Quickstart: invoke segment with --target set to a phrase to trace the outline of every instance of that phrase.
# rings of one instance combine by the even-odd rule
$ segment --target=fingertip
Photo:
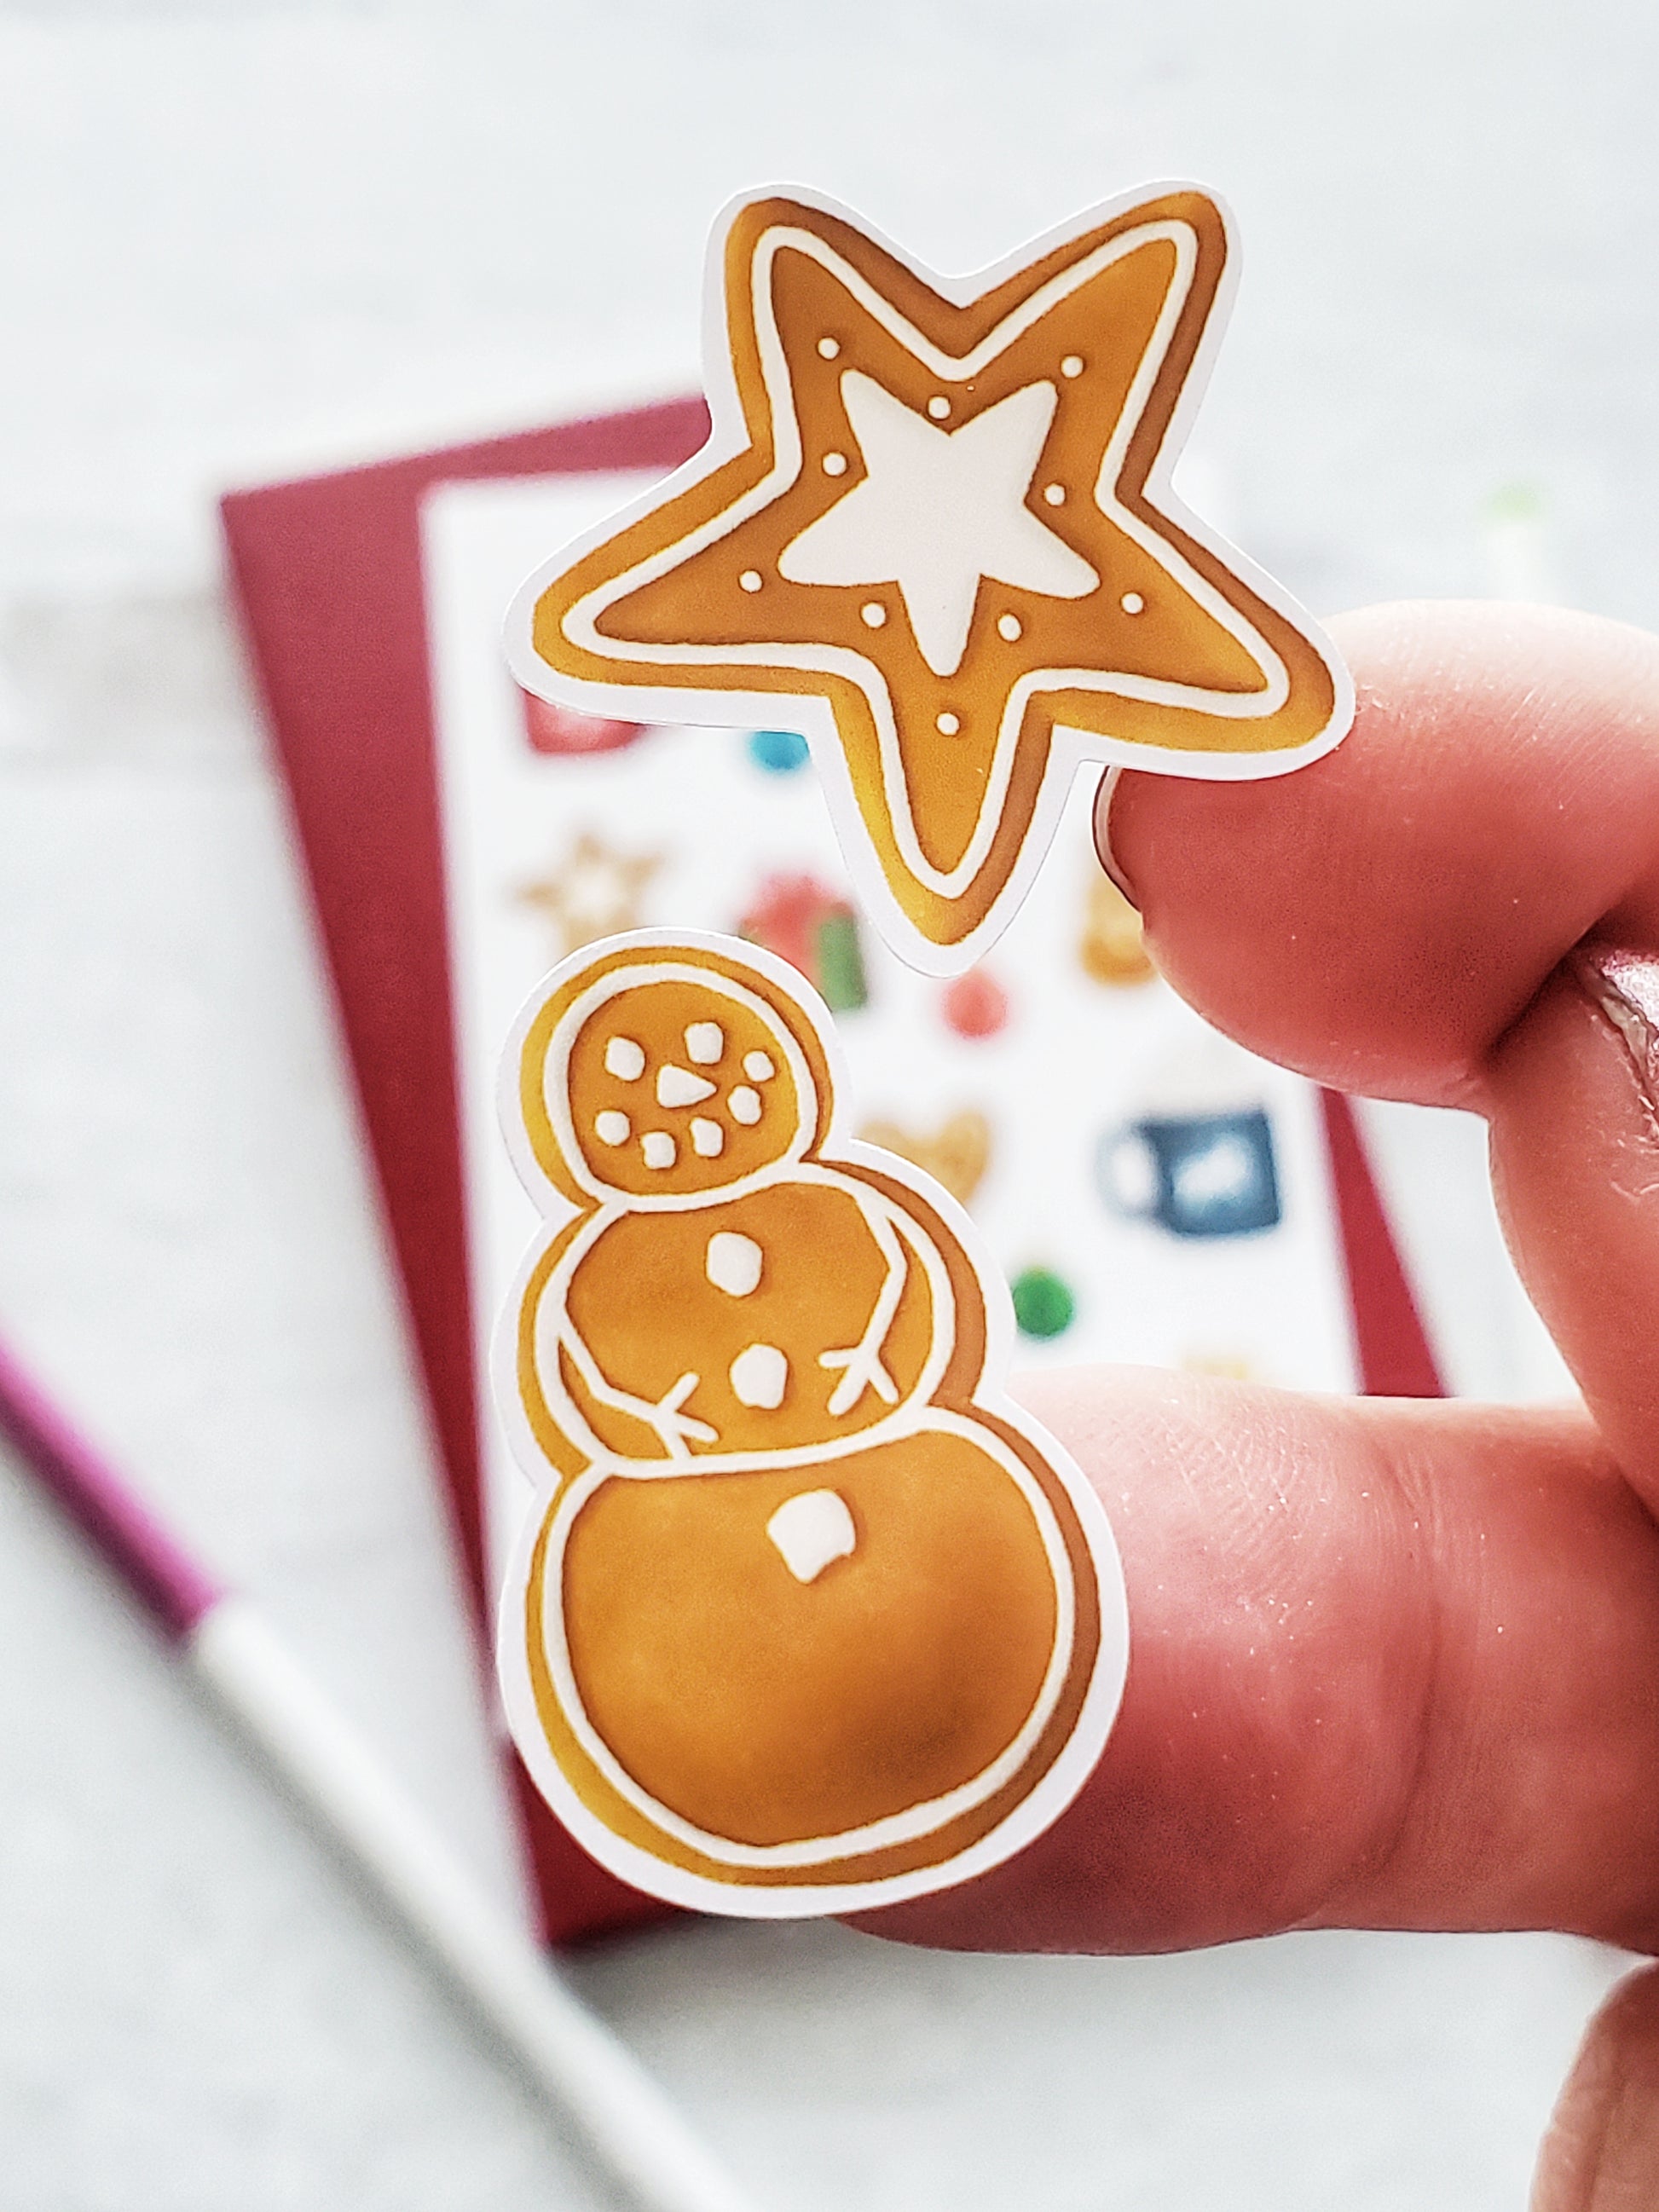
[[[1133,773],[1118,778],[1097,810],[1097,839],[1139,911],[1159,969],[1207,1017],[1255,1048],[1340,1087],[1442,1103],[1477,1103],[1486,1056],[1571,946],[1654,876],[1659,853],[1659,640],[1616,623],[1559,611],[1475,603],[1402,603],[1344,615],[1331,629],[1356,678],[1353,728],[1335,750],[1288,775],[1232,783]]]

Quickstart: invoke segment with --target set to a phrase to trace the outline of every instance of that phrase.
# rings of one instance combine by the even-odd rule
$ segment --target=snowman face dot
[[[700,1103],[714,1094],[715,1085],[706,1079],[671,1063],[659,1069],[656,1079],[655,1093],[659,1104],[669,1108],[682,1108]]]
[[[594,1131],[599,1140],[608,1146],[615,1147],[626,1142],[632,1131],[628,1115],[617,1110],[606,1110],[599,1113],[595,1118]]]
[[[729,1096],[727,1104],[733,1119],[744,1127],[752,1127],[761,1120],[763,1106],[758,1094],[747,1085],[737,1087]]]
[[[690,1024],[684,1033],[687,1056],[694,1064],[702,1066],[717,1064],[723,1055],[725,1048],[724,1033],[720,1024],[711,1020]]]
[[[755,1083],[770,1080],[775,1073],[775,1063],[768,1054],[760,1050],[753,1050],[745,1054],[743,1063],[744,1073]]]
[[[674,1166],[678,1155],[678,1146],[674,1136],[667,1131],[654,1130],[646,1133],[641,1140],[641,1152],[646,1166],[654,1170],[665,1170]]]
[[[692,1119],[689,1128],[694,1151],[698,1157],[704,1158],[717,1158],[724,1150],[725,1133],[719,1122],[700,1116]]]
[[[709,1238],[706,1253],[706,1273],[710,1283],[728,1295],[738,1298],[751,1295],[759,1285],[763,1267],[763,1248],[751,1238],[734,1231],[719,1231]]]
[[[642,1047],[634,1039],[619,1035],[610,1038],[605,1048],[604,1064],[607,1073],[624,1081],[635,1082],[644,1072],[646,1058]]]
[[[732,1392],[741,1404],[759,1410],[775,1410],[782,1404],[787,1388],[789,1372],[787,1357],[777,1346],[753,1343],[738,1355],[728,1373]]]

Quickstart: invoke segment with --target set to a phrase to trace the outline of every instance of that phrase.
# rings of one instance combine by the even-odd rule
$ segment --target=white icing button
[[[690,1125],[690,1132],[695,1152],[706,1159],[718,1157],[723,1150],[725,1137],[720,1124],[703,1117],[694,1117]]]
[[[641,1139],[641,1150],[645,1164],[648,1168],[659,1170],[673,1167],[678,1150],[673,1134],[665,1131],[650,1131]]]
[[[638,1079],[644,1071],[646,1058],[642,1047],[635,1040],[621,1036],[613,1036],[607,1043],[604,1063],[607,1073],[623,1080],[630,1082]]]
[[[826,360],[832,360],[837,357],[841,349],[839,342],[832,337],[824,337],[818,341],[817,349],[820,356]]]
[[[743,1062],[744,1073],[755,1082],[769,1080],[775,1073],[775,1065],[769,1054],[763,1051],[754,1050],[745,1055]]]
[[[718,1063],[725,1049],[725,1035],[720,1025],[713,1022],[702,1022],[690,1024],[684,1033],[687,1055],[695,1064],[706,1065]]]
[[[937,395],[928,400],[927,412],[934,420],[945,420],[951,414],[951,401],[942,395]]]
[[[763,579],[759,571],[750,568],[741,573],[738,580],[741,587],[745,592],[753,593],[760,591],[763,585]]]
[[[755,1409],[775,1410],[782,1403],[788,1381],[788,1362],[784,1353],[775,1346],[755,1343],[738,1354],[728,1371],[732,1389],[740,1403]]]
[[[1066,488],[1059,483],[1051,483],[1044,488],[1043,495],[1046,503],[1053,507],[1060,507],[1065,503],[1066,496]]]
[[[762,1112],[762,1102],[757,1093],[746,1085],[733,1090],[727,1101],[728,1108],[735,1120],[744,1126],[752,1126],[759,1121]]]
[[[1006,613],[998,618],[997,628],[1000,635],[1005,641],[1012,641],[1018,640],[1022,634],[1023,626],[1018,617],[1011,613]]]
[[[1123,594],[1120,603],[1123,611],[1130,615],[1137,615],[1143,611],[1146,603],[1143,596],[1138,592],[1132,592]]]
[[[1082,374],[1085,365],[1083,358],[1073,354],[1062,358],[1060,367],[1062,374],[1068,378],[1074,378]]]
[[[757,1288],[762,1275],[763,1255],[761,1245],[747,1236],[730,1231],[718,1231],[709,1238],[706,1255],[706,1271],[709,1282],[732,1297],[747,1297]]]
[[[609,1146],[618,1146],[625,1142],[631,1133],[629,1117],[619,1110],[607,1110],[598,1114],[594,1125],[595,1133],[601,1141]]]
[[[837,451],[832,451],[825,453],[821,463],[823,473],[833,477],[838,477],[845,473],[848,465],[847,456]]]
[[[936,719],[936,726],[942,735],[952,736],[959,732],[961,726],[960,718],[954,713],[947,711],[940,714]]]
[[[867,626],[876,629],[882,627],[887,620],[887,610],[881,603],[873,601],[865,604],[860,610],[861,618]]]
[[[849,1510],[840,1495],[832,1491],[822,1490],[798,1494],[779,1507],[767,1523],[767,1534],[797,1581],[811,1583],[835,1559],[850,1555],[856,1547],[856,1530]]]
[[[671,1063],[659,1069],[656,1085],[656,1095],[659,1104],[671,1108],[680,1108],[699,1103],[714,1094],[715,1085],[706,1079]]]

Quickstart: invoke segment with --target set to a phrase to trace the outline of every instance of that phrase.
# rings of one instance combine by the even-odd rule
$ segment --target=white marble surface
[[[1652,100],[1658,33],[1623,5],[1185,5],[621,0],[608,7],[64,4],[0,11],[0,1323],[208,1553],[252,1591],[504,1894],[513,1884],[410,1375],[280,808],[218,612],[210,495],[221,483],[689,380],[701,229],[724,191],[770,172],[840,190],[945,266],[977,263],[1077,204],[1152,173],[1195,170],[1231,191],[1247,228],[1247,283],[1201,439],[1210,502],[1317,605],[1397,591],[1478,589],[1515,568],[1482,513],[1507,484],[1531,486],[1547,520],[1528,557],[1576,601],[1643,621],[1659,614]],[[1150,1962],[974,1960],[892,1950],[836,1930],[698,1926],[590,1954],[580,1978],[776,2208],[1135,2208],[1135,2212],[1493,2212],[1513,2206],[1576,2027],[1618,1962],[1562,1940],[1316,1937]],[[239,1757],[15,1468],[0,1465],[0,2201],[23,2212],[599,2206],[606,2195]],[[1528,1386],[1519,1326],[1458,1302],[1456,1263],[1442,1273],[1465,1377]],[[1468,1132],[1389,1138],[1439,1180],[1424,1222],[1468,1187]]]

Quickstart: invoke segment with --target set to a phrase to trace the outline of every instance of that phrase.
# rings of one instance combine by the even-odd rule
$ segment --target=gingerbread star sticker
[[[831,203],[762,193],[738,201],[717,228],[709,264],[713,436],[692,464],[530,580],[509,617],[509,652],[520,683],[550,700],[623,719],[761,726],[793,719],[810,738],[861,896],[896,951],[928,973],[955,974],[981,956],[1029,887],[1079,763],[1089,760],[1221,780],[1280,775],[1334,747],[1352,715],[1352,685],[1334,651],[1291,598],[1182,507],[1169,479],[1225,317],[1236,257],[1227,214],[1212,194],[1186,185],[1107,204],[978,278],[951,283],[921,270]]]

